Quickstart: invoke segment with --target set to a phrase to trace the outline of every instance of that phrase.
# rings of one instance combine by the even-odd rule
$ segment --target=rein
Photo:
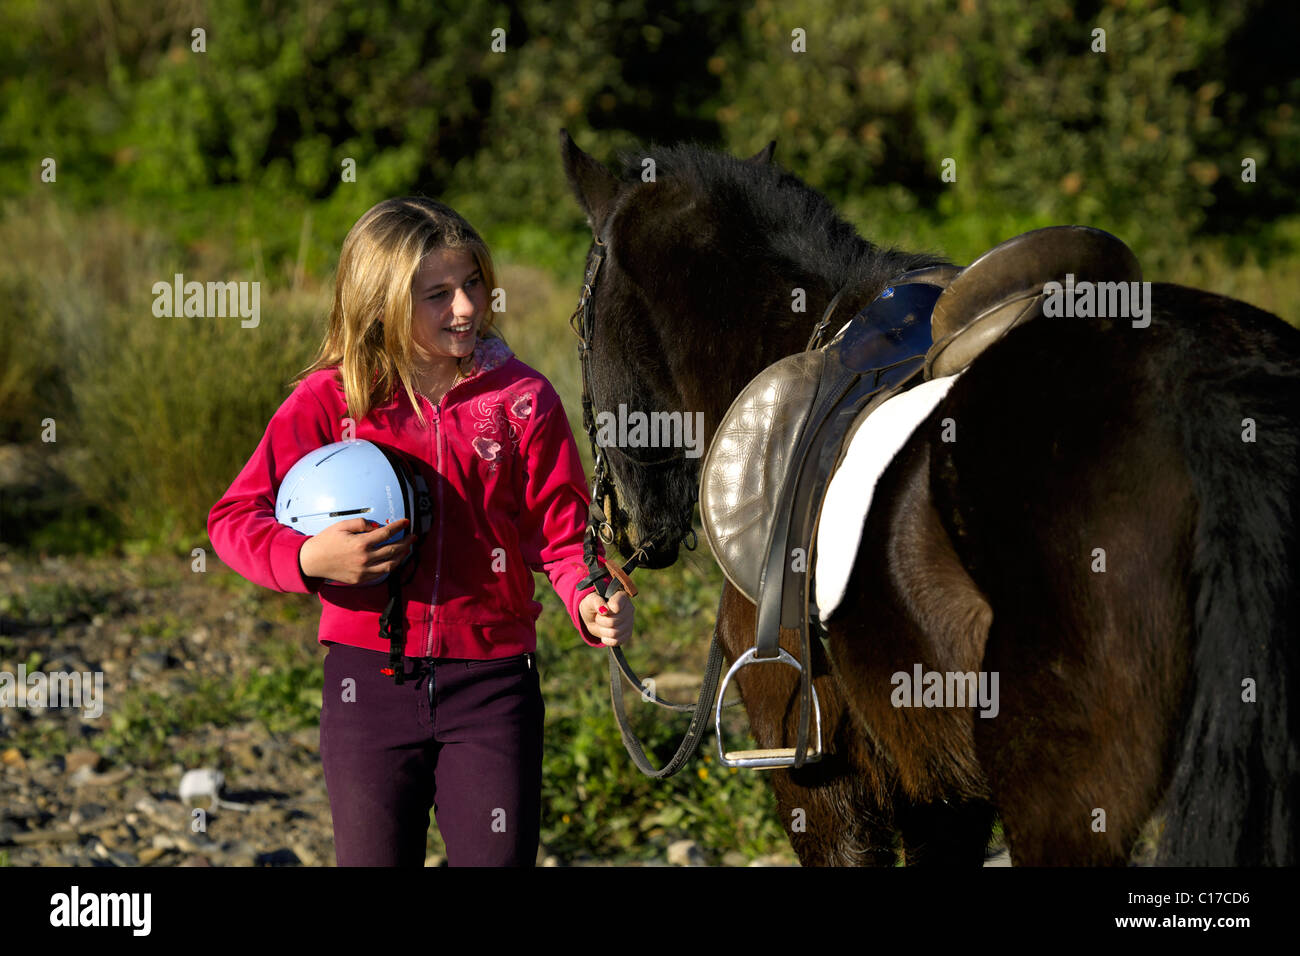
[[[675,704],[645,691],[645,685],[628,664],[621,647],[608,647],[611,699],[623,741],[632,760],[643,773],[654,778],[666,778],[676,773],[697,749],[722,676],[724,663],[719,628],[715,623],[699,697],[694,704]],[[643,543],[621,567],[616,564],[602,564],[596,552],[596,538],[608,545],[613,543],[613,527],[599,504],[614,490],[605,452],[611,451],[638,467],[653,468],[683,460],[685,451],[651,461],[641,460],[614,445],[604,449],[598,441],[588,378],[595,324],[594,296],[597,278],[606,255],[606,243],[596,234],[585,272],[581,297],[568,322],[577,337],[582,380],[582,421],[590,442],[594,462],[588,523],[584,536],[584,561],[590,574],[578,584],[578,591],[593,585],[604,600],[621,588],[632,598],[639,593],[630,576],[645,556]],[[692,714],[691,722],[674,755],[663,768],[656,769],[647,758],[641,744],[626,718],[620,673],[650,701],[667,709]],[[846,280],[829,303],[807,346],[811,349],[824,331],[848,284]],[[694,551],[699,543],[694,529],[689,527],[678,542],[687,550]],[[802,741],[806,732],[806,714],[800,728]],[[698,488],[691,503],[698,499]],[[722,611],[720,598],[718,620]]]

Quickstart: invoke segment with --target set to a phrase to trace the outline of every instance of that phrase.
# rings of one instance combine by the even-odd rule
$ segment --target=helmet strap
[[[414,576],[418,558],[418,541],[405,563],[407,567],[405,576],[401,579],[396,571],[390,574],[387,581],[389,598],[379,622],[380,639],[389,642],[389,666],[381,669],[381,673],[394,677],[395,683],[400,686],[408,676],[415,677],[406,673],[404,652],[405,644],[405,619],[402,589]]]

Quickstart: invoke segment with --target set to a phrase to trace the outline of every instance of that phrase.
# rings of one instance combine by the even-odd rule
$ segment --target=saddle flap
[[[722,419],[701,465],[699,502],[702,525],[713,552],[727,579],[751,602],[757,604],[758,588],[777,501],[796,445],[806,423],[821,377],[826,355],[821,349],[789,356],[768,367],[743,388]]]

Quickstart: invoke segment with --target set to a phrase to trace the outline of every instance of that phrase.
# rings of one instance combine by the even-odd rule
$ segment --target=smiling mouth
[[[443,327],[445,331],[449,331],[457,333],[469,331],[473,326],[472,322],[447,327]]]

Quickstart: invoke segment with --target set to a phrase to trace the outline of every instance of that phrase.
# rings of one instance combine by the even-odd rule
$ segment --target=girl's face
[[[472,354],[481,321],[486,312],[487,294],[482,275],[472,254],[465,249],[442,249],[429,253],[423,260],[413,279],[412,298],[412,330],[416,353],[422,362],[437,364],[439,359],[449,358],[457,360]]]

